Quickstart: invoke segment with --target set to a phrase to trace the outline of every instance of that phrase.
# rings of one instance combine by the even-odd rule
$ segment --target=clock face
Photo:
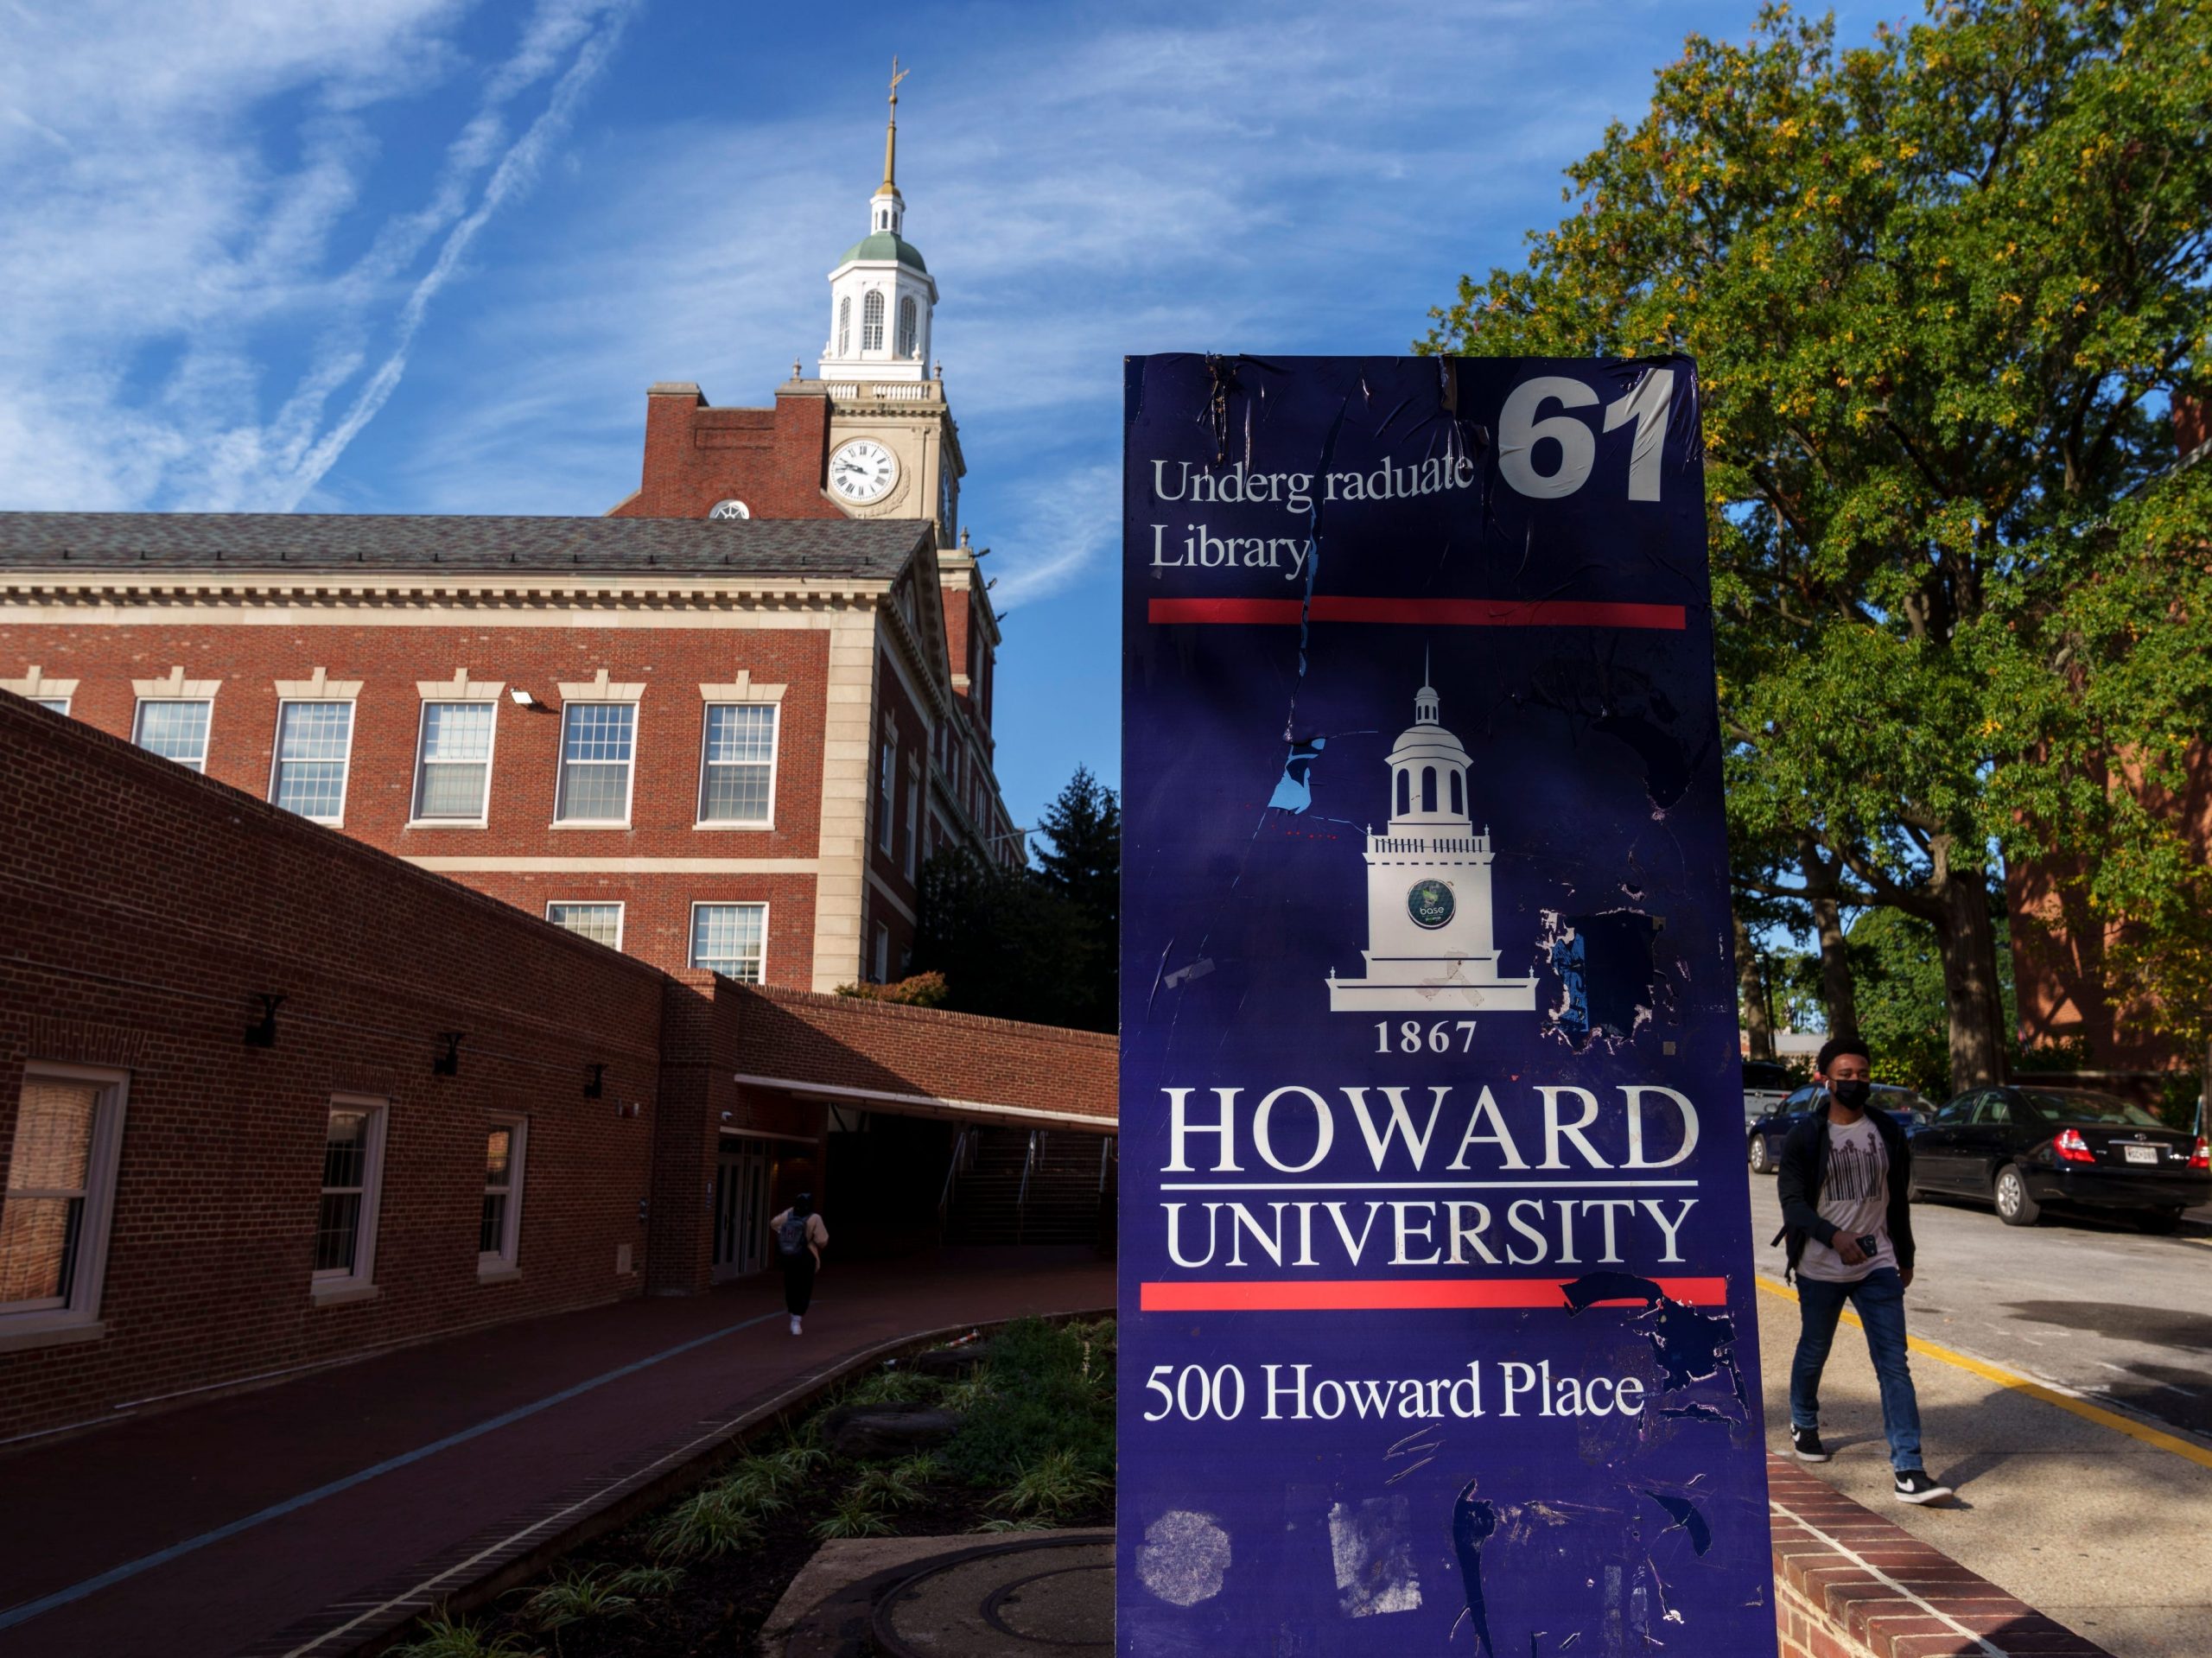
[[[830,458],[828,478],[832,490],[843,499],[862,505],[885,498],[896,482],[899,473],[896,458],[886,446],[875,440],[861,438],[843,444]]]

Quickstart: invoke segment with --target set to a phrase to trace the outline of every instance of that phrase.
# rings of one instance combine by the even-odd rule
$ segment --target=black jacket
[[[1784,1225],[1773,1242],[1787,1241],[1787,1279],[1794,1277],[1808,1235],[1833,1248],[1838,1229],[1819,1217],[1817,1207],[1827,1150],[1827,1102],[1824,1096],[1821,1106],[1785,1137],[1777,1166],[1777,1190]],[[1915,1248],[1909,1196],[1911,1153],[1904,1132],[1887,1113],[1870,1102],[1866,1115],[1875,1126],[1888,1156],[1886,1229],[1900,1271],[1910,1271],[1915,1264]]]

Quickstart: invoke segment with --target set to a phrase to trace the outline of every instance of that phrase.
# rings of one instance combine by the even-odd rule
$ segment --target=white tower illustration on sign
[[[1369,937],[1363,978],[1329,977],[1331,1010],[1439,1013],[1474,1010],[1534,1012],[1535,977],[1502,978],[1492,933],[1491,842],[1487,829],[1478,834],[1470,814],[1469,756],[1458,737],[1440,726],[1439,695],[1426,683],[1416,694],[1414,724],[1400,735],[1388,757],[1393,810],[1385,832],[1367,835]]]

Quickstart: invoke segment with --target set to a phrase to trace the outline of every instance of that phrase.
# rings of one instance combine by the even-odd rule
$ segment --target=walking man
[[[1904,1132],[1886,1112],[1872,1106],[1871,1060],[1865,1042],[1848,1036],[1830,1039],[1819,1051],[1815,1073],[1826,1089],[1818,1109],[1786,1137],[1780,1156],[1777,1181],[1789,1274],[1796,1278],[1802,1322],[1789,1380],[1793,1451],[1801,1461],[1826,1462],[1830,1455],[1819,1439],[1818,1386],[1847,1301],[1862,1322],[1877,1376],[1897,1500],[1919,1505],[1951,1494],[1923,1468],[1916,1397],[1908,1366],[1904,1294],[1913,1278],[1915,1250],[1909,1203],[1910,1153]]]

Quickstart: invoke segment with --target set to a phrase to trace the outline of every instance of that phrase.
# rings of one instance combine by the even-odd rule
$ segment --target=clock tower
[[[930,354],[937,287],[918,250],[903,238],[905,203],[895,178],[898,86],[906,75],[893,60],[882,181],[868,200],[868,232],[844,253],[830,273],[830,334],[819,359],[817,384],[829,400],[829,457],[825,486],[830,498],[852,517],[935,518],[942,547],[957,543],[958,483],[964,469],[939,370],[932,372]]]
[[[1416,691],[1414,723],[1399,736],[1388,756],[1392,811],[1384,832],[1367,831],[1366,848],[1369,938],[1363,977],[1328,979],[1331,1010],[1430,1013],[1535,1010],[1535,977],[1503,977],[1493,936],[1492,843],[1487,828],[1477,832],[1471,816],[1470,757],[1456,735],[1441,726],[1439,693],[1426,683]]]

